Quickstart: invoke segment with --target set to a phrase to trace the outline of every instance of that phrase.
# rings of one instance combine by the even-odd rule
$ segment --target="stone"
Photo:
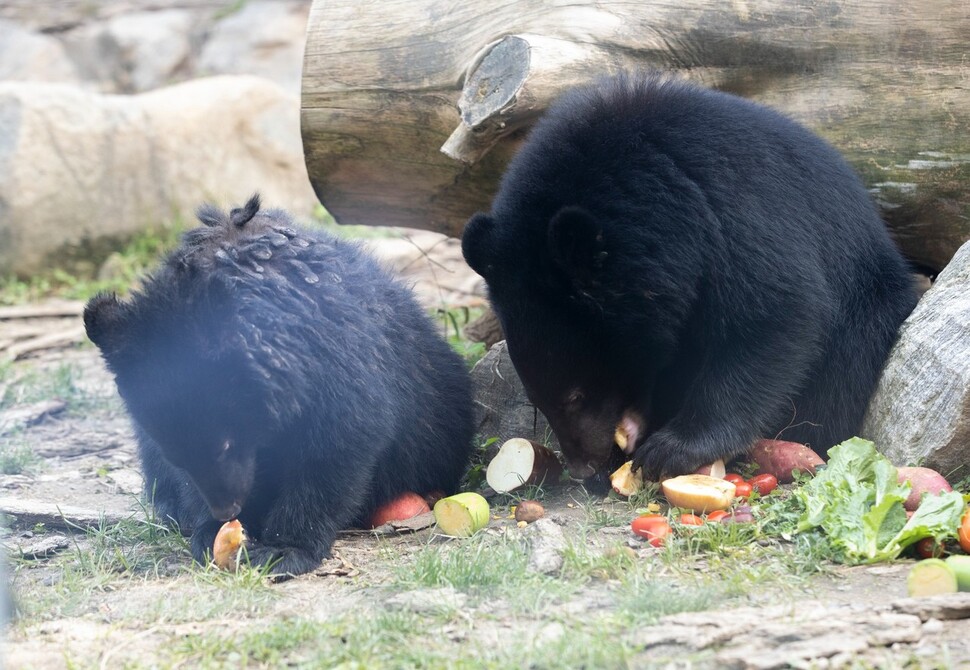
[[[969,474],[970,452],[970,241],[961,247],[901,327],[899,337],[891,353],[869,407],[861,435],[873,441],[879,450],[898,466],[919,464],[936,470],[952,481]]]
[[[169,9],[158,11],[144,11],[121,14],[113,18],[86,25],[68,34],[65,43],[86,79],[96,82],[100,90],[111,92],[142,92],[169,84],[189,67],[192,51],[193,28],[196,22],[193,13],[184,9]]]
[[[103,95],[64,85],[11,82],[0,82],[0,273],[25,275],[84,255],[97,264],[112,250],[108,241],[180,219],[188,228],[195,224],[194,211],[204,200],[224,206],[243,202],[252,192],[260,191],[267,206],[289,208],[297,217],[310,216],[317,202],[306,173],[299,132],[299,101],[268,80],[247,76],[227,76],[200,79],[134,96]]]
[[[554,520],[542,518],[527,526],[522,533],[528,538],[530,549],[528,564],[528,570],[544,574],[552,574],[557,572],[562,568],[564,561],[563,553],[567,546],[565,536],[562,529]]]
[[[80,81],[79,73],[64,48],[58,40],[49,36],[29,31],[10,21],[0,20],[0,81],[39,81],[71,83]]]
[[[295,95],[300,95],[303,53],[309,6],[300,3],[264,1],[247,2],[242,8],[224,18],[215,25],[199,56],[197,67],[199,72],[205,74],[227,74],[244,73],[257,75],[273,80]]]
[[[558,450],[558,443],[546,419],[530,401],[510,359],[505,340],[494,345],[472,369],[472,379],[474,391],[474,408],[477,433],[482,441],[495,437],[491,457],[501,444],[514,436],[530,439]]]

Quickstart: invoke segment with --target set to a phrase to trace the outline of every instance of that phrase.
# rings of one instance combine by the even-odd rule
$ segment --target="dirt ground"
[[[970,667],[970,601],[962,597],[945,607],[919,612],[904,597],[909,560],[893,564],[852,568],[833,568],[815,577],[793,596],[750,598],[726,611],[684,613],[667,616],[656,625],[616,633],[634,637],[643,648],[633,667]],[[0,506],[6,511],[34,506],[49,516],[43,533],[33,533],[37,517],[27,514],[12,519],[4,541],[13,560],[13,593],[23,592],[25,585],[58,579],[47,564],[49,556],[74,550],[74,539],[49,513],[58,506],[119,518],[139,513],[137,500],[141,485],[133,436],[110,377],[90,343],[42,350],[13,363],[1,387],[28,373],[41,380],[69,366],[83,395],[83,410],[64,408],[55,397],[34,399],[0,413],[0,440],[18,440],[41,459],[24,474],[0,475]],[[126,667],[170,667],[154,660],[175,639],[210,629],[260,627],[270,620],[296,616],[319,620],[388,607],[387,594],[379,589],[389,568],[387,554],[406,554],[428,544],[431,528],[412,533],[381,535],[350,531],[337,542],[334,557],[316,573],[273,585],[274,601],[259,615],[242,620],[214,617],[210,620],[181,622],[178,618],[145,614],[176,598],[185,581],[173,570],[172,576],[120,582],[98,592],[79,612],[38,614],[8,626],[3,654],[7,668]],[[449,269],[455,250],[452,246],[439,260],[419,252],[411,261],[430,265],[415,283],[429,282],[431,299],[466,303],[476,298],[475,278]],[[529,623],[537,637],[562,635],[562,608],[579,613],[609,607],[608,588],[592,585],[555,612],[540,611]],[[568,537],[580,527],[586,510],[573,503],[583,492],[568,486],[552,492],[545,500],[548,515]],[[502,645],[512,627],[520,630],[523,623],[498,611],[475,630],[477,645]],[[46,319],[32,318],[29,323],[51,333],[78,326],[79,315]],[[622,528],[603,528],[588,542],[621,535],[641,556],[648,552]],[[0,343],[25,324],[27,319],[0,320]],[[452,598],[461,610],[463,595],[453,592],[425,594],[438,605]],[[515,525],[498,510],[488,532],[500,532]],[[421,615],[420,594],[403,595],[404,607]],[[51,542],[46,558],[26,558],[44,542]],[[408,241],[398,246],[404,256],[417,246]],[[462,649],[461,635],[455,633],[453,643]]]

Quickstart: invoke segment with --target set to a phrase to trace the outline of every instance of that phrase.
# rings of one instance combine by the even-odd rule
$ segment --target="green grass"
[[[134,235],[116,251],[110,254],[94,253],[95,258],[106,258],[102,266],[107,276],[99,278],[99,269],[89,261],[65,262],[64,267],[55,268],[27,279],[9,276],[0,279],[0,304],[12,305],[53,297],[77,300],[85,300],[102,291],[113,291],[124,294],[137,284],[139,278],[155,266],[162,254],[176,247],[186,226],[181,220],[175,220],[172,224],[149,229]]]
[[[75,365],[68,363],[62,363],[52,368],[23,368],[14,373],[11,368],[0,369],[0,410],[9,409],[14,407],[46,400],[59,400],[65,403],[67,412],[78,412],[102,406],[107,400],[91,394],[80,386],[81,370]]]
[[[7,475],[16,475],[36,471],[42,464],[42,460],[27,443],[22,440],[17,433],[4,435],[0,444],[0,473]]]

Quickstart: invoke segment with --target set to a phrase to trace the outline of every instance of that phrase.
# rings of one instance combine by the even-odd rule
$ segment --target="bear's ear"
[[[494,254],[492,238],[493,220],[486,214],[479,212],[472,216],[466,224],[462,234],[462,252],[466,262],[478,274],[487,279],[492,272]]]
[[[602,227],[588,211],[580,207],[568,206],[562,208],[553,216],[548,225],[547,240],[550,255],[554,263],[569,276],[580,283],[588,282],[602,266],[606,256]]]
[[[113,354],[121,348],[124,339],[123,330],[124,317],[123,313],[124,307],[115,293],[99,293],[88,302],[84,310],[83,319],[87,335],[105,355]]]

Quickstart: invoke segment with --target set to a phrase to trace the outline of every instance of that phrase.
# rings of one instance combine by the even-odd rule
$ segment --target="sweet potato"
[[[806,472],[814,475],[816,466],[824,464],[824,460],[810,448],[802,444],[779,440],[763,439],[756,442],[749,451],[749,456],[759,467],[760,472],[768,473],[774,475],[780,483],[789,483],[793,481],[795,472]]]
[[[523,438],[512,438],[503,443],[501,447],[486,469],[486,480],[490,487],[498,493],[506,493],[521,486],[544,483],[554,483],[562,471],[562,467],[555,453],[547,447]]]
[[[423,497],[413,492],[406,492],[379,507],[373,514],[370,521],[371,527],[375,528],[389,522],[405,520],[432,511]]]
[[[918,507],[924,494],[935,495],[944,492],[949,492],[953,489],[943,476],[934,470],[924,467],[901,467],[896,470],[899,483],[906,481],[911,483],[911,492],[904,504],[905,510],[915,511]]]

